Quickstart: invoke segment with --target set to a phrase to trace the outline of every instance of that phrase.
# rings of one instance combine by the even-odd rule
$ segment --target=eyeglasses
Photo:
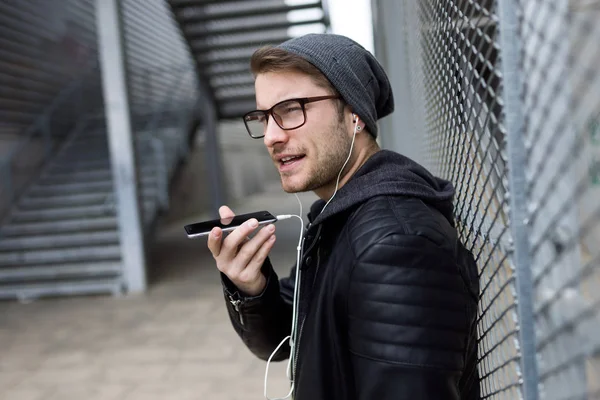
[[[268,110],[256,110],[246,113],[243,118],[247,131],[252,138],[258,139],[264,137],[270,115],[279,127],[284,130],[291,130],[296,129],[304,125],[306,121],[306,117],[305,104],[331,99],[340,99],[339,95],[329,95],[323,96],[303,98],[290,99],[282,101],[276,104]]]

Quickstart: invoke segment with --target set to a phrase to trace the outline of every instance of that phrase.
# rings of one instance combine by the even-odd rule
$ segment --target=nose
[[[270,117],[265,131],[265,135],[263,139],[266,147],[272,147],[279,143],[286,143],[289,137],[287,131],[281,129],[273,119]]]

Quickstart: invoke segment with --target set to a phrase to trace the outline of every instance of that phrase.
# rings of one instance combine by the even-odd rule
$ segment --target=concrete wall
[[[279,181],[279,175],[269,156],[262,139],[252,139],[247,133],[243,123],[233,122],[222,122],[219,127],[219,136],[223,155],[222,159],[226,178],[229,199],[234,201],[263,190],[267,184],[271,184]]]
[[[245,196],[263,191],[267,185],[277,184],[279,180],[278,174],[270,158],[262,140],[251,139],[246,132],[242,122],[220,122],[218,129],[219,143],[222,154],[222,161],[224,172],[224,183],[228,206],[233,205],[243,200]],[[209,212],[211,197],[209,192],[210,188],[207,171],[204,142],[200,131],[198,136],[185,165],[183,165],[171,186],[171,196],[169,213],[162,222],[168,224],[180,221],[193,221]]]

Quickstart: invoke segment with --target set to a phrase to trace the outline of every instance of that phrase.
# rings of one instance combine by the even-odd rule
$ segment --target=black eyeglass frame
[[[290,130],[297,129],[304,125],[307,119],[305,105],[309,103],[332,99],[341,99],[341,96],[337,95],[328,95],[326,96],[322,96],[299,98],[293,98],[284,100],[277,103],[267,110],[254,110],[244,114],[243,118],[246,129],[251,138],[256,139],[261,139],[266,135],[257,136],[253,135],[248,125],[247,117],[251,114],[258,113],[263,113],[268,125],[270,115],[277,125],[283,130]],[[300,104],[304,118],[302,123],[294,127],[288,128],[282,127],[273,113],[274,109],[284,103],[290,102],[292,101],[296,101]]]

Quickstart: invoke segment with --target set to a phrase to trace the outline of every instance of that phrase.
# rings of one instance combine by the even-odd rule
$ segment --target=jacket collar
[[[312,205],[309,214],[309,220],[313,226],[317,225],[334,216],[358,205],[376,196],[385,195],[404,196],[418,198],[439,210],[454,225],[452,200],[455,192],[454,187],[450,182],[434,176],[422,166],[409,158],[397,153],[387,150],[381,150],[370,157],[343,187],[339,189],[334,198],[321,214],[326,201],[318,200]]]

